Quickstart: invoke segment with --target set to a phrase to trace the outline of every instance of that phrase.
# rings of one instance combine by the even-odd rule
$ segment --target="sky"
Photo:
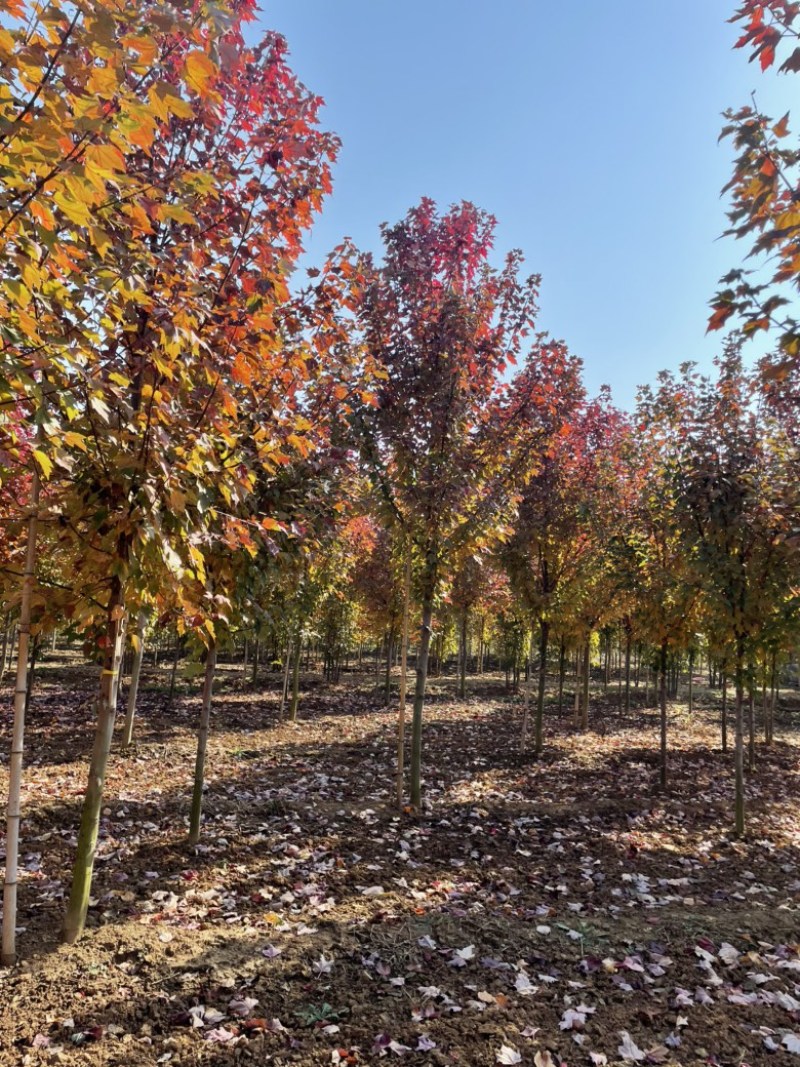
[[[733,146],[718,139],[724,109],[746,105],[755,90],[760,108],[778,119],[791,105],[796,78],[761,72],[743,50],[733,50],[738,28],[727,24],[736,0],[626,0],[549,3],[537,0],[264,0],[260,23],[287,36],[293,68],[311,91],[325,98],[324,124],[340,136],[343,146],[334,176],[334,192],[307,243],[309,261],[317,263],[346,235],[364,249],[380,251],[380,223],[397,221],[424,195],[442,206],[468,199],[497,217],[497,263],[509,248],[523,249],[527,271],[543,275],[539,324],[584,360],[586,385],[592,393],[607,382],[618,405],[631,407],[639,384],[654,382],[658,371],[692,359],[708,369],[720,345],[720,335],[705,336],[708,306],[719,278],[741,262],[745,246],[725,237],[725,201],[719,193],[731,174]],[[749,350],[754,358],[765,350],[760,340]]]

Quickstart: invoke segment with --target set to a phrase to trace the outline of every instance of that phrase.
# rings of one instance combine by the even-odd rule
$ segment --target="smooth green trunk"
[[[190,815],[189,844],[195,844],[199,841],[202,815],[204,777],[214,679],[217,657],[217,647],[215,641],[208,647],[205,669],[201,714],[198,733],[192,802]]]
[[[295,643],[292,678],[292,697],[289,712],[289,720],[293,722],[297,721],[297,717],[299,702],[299,683],[302,652],[302,641],[301,634],[298,630],[295,641]]]
[[[422,740],[423,712],[427,678],[431,636],[434,590],[434,577],[429,571],[427,587],[423,595],[421,631],[417,656],[415,690],[412,721],[412,736],[410,769],[411,785],[411,804],[418,812],[421,808],[422,796],[421,774],[422,758]]]
[[[745,829],[744,759],[744,672],[741,654],[737,658],[735,681],[735,816],[734,826],[736,837],[744,837]]]
[[[407,548],[404,573],[404,593],[401,656],[401,669],[398,711],[397,734],[396,802],[399,810],[403,809],[404,793],[405,750],[405,728],[407,693],[407,678],[410,613],[411,559],[410,552]]]
[[[584,653],[583,696],[581,714],[581,725],[582,729],[587,730],[589,726],[589,702],[591,659],[591,633],[586,638],[584,649]]]
[[[137,630],[137,645],[135,650],[127,702],[126,715],[123,734],[122,747],[127,748],[132,742],[133,730],[140,678],[144,654],[144,637],[147,621],[147,616],[145,612],[141,612],[138,617]]]
[[[106,647],[101,677],[95,734],[78,836],[76,859],[73,870],[71,891],[63,929],[63,941],[72,945],[81,935],[85,926],[89,902],[108,759],[111,747],[115,722],[121,647],[124,631],[120,583],[115,579],[109,607],[109,618]]]
[[[549,640],[550,622],[542,619],[540,635],[540,661],[535,728],[535,755],[540,756],[543,749],[543,736],[544,706],[546,686],[547,666],[547,659]]]
[[[11,966],[16,960],[16,935],[19,843],[21,824],[21,793],[25,722],[28,688],[27,679],[32,599],[35,581],[38,518],[41,480],[35,464],[32,472],[25,564],[22,584],[18,639],[17,666],[14,697],[14,710],[9,771],[6,829],[6,851],[3,904],[2,947],[0,951],[0,965]],[[7,614],[5,632],[7,641],[9,618]],[[7,652],[4,640],[3,661]]]
[[[667,745],[668,735],[667,702],[667,646],[665,641],[661,649],[659,680],[660,733],[660,785],[662,789],[666,789],[668,780],[668,767],[667,763],[668,749]]]

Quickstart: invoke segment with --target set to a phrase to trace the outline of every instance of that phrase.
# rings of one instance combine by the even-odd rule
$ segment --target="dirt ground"
[[[627,1064],[800,1065],[800,822],[797,811],[800,748],[785,715],[771,750],[759,743],[755,770],[748,778],[748,837],[740,843],[729,836],[732,813],[732,757],[719,752],[718,715],[707,702],[690,720],[683,705],[671,706],[670,789],[658,793],[656,712],[641,710],[628,722],[597,693],[591,731],[581,735],[549,708],[546,752],[539,762],[518,753],[521,702],[504,694],[501,679],[475,679],[468,699],[454,700],[452,683],[433,681],[425,725],[426,811],[420,819],[396,812],[393,801],[396,718],[361,676],[327,689],[308,677],[297,724],[277,722],[276,681],[253,692],[234,668],[223,668],[210,739],[203,838],[195,849],[185,843],[199,698],[187,688],[166,712],[165,673],[145,677],[133,750],[111,757],[88,933],[74,949],[58,945],[92,732],[92,672],[46,662],[29,718],[22,858],[20,964],[0,976],[0,1063],[149,1066],[374,1064],[399,1061],[410,1066],[521,1064],[536,1067]],[[4,687],[0,704],[0,789],[6,790],[11,691]]]

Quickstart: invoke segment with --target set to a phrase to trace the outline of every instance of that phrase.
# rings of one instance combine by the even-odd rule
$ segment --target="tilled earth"
[[[308,683],[297,724],[278,723],[275,689],[250,691],[234,669],[224,670],[209,747],[203,840],[197,849],[185,843],[198,697],[184,693],[172,711],[165,711],[164,674],[146,677],[134,748],[112,754],[88,933],[74,949],[58,943],[92,731],[92,674],[83,668],[46,668],[29,716],[19,967],[0,974],[0,1063],[14,1064],[173,1065],[291,1064],[524,1065],[539,1067],[615,1064],[800,1065],[800,822],[797,815],[799,748],[785,719],[770,750],[759,743],[755,771],[748,778],[748,838],[739,843],[727,834],[732,820],[732,758],[720,752],[716,710],[701,707],[690,720],[681,704],[671,707],[670,789],[658,793],[656,712],[640,711],[627,723],[598,692],[591,732],[582,734],[550,709],[546,752],[540,762],[519,754],[520,702],[504,696],[500,678],[475,680],[474,696],[457,702],[446,684],[434,682],[425,727],[426,812],[397,814],[393,800],[396,711],[384,708],[364,677],[327,690]],[[3,690],[1,788],[5,790],[10,716]]]

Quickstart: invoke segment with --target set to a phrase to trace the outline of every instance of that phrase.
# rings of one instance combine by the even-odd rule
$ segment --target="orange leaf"
[[[760,169],[760,173],[764,174],[767,177],[771,177],[775,175],[776,171],[776,167],[771,158],[766,157]]]
[[[784,116],[773,128],[773,133],[777,138],[782,138],[788,135],[789,111]]]
[[[232,376],[235,381],[247,385],[251,384],[253,377],[253,371],[248,361],[241,353],[237,353],[234,360],[232,368]]]

